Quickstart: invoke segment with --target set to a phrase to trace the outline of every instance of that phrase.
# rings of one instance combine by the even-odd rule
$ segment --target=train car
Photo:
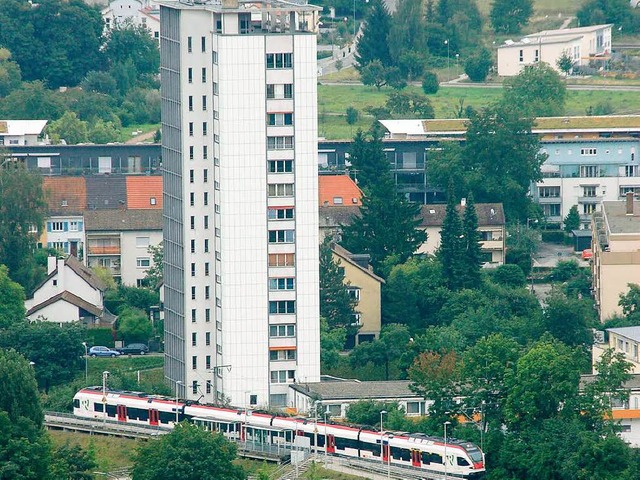
[[[319,422],[314,419],[294,417],[283,417],[268,413],[198,404],[143,393],[107,390],[103,393],[102,387],[91,387],[80,390],[74,397],[74,414],[80,417],[98,419],[107,419],[129,423],[171,428],[178,422],[187,420],[208,430],[220,432],[230,440],[274,445],[290,448],[297,436],[308,437],[312,451],[324,454],[368,459],[399,467],[441,474],[446,473],[452,477],[477,480],[485,474],[484,456],[481,450],[472,443],[451,439],[445,443],[443,439],[419,434],[370,430],[363,428],[337,424]]]

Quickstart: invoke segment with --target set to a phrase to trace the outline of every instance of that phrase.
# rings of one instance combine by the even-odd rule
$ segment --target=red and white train
[[[314,451],[341,456],[366,458],[404,467],[442,474],[446,471],[451,477],[477,480],[485,471],[484,453],[474,444],[453,439],[446,443],[441,439],[419,434],[374,431],[363,428],[318,422],[313,419],[294,417],[281,417],[272,414],[205,405],[135,392],[107,390],[105,396],[101,387],[91,387],[80,390],[73,398],[74,415],[85,418],[115,420],[128,423],[172,428],[177,421],[187,420],[209,430],[222,432],[228,439],[290,447],[297,436],[305,436]]]

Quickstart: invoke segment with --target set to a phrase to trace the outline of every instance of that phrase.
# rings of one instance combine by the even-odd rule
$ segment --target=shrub
[[[433,94],[437,93],[439,88],[439,83],[437,75],[431,71],[426,71],[423,77],[422,84],[422,90],[426,95]]]
[[[467,59],[464,65],[464,71],[472,82],[481,82],[485,81],[492,65],[491,54],[485,50],[481,50]]]

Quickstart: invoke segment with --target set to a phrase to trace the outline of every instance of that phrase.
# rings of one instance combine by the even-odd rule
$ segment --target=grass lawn
[[[154,132],[160,128],[160,124],[143,124],[139,125],[132,125],[121,129],[120,141],[125,142],[140,134],[150,132]],[[134,132],[139,132],[137,133],[134,136]],[[150,142],[153,140],[151,138]]]
[[[103,371],[108,371],[112,373],[124,373],[163,367],[165,358],[161,355],[146,355],[144,356],[123,356],[116,358],[88,358],[88,368],[89,376],[101,375]]]

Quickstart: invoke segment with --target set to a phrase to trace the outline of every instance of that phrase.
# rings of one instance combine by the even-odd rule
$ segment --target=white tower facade
[[[316,31],[318,7],[298,3],[225,1],[200,3],[162,2],[161,7],[161,73],[164,191],[165,375],[183,398],[242,406],[286,406],[288,383],[320,380],[317,151]]]

